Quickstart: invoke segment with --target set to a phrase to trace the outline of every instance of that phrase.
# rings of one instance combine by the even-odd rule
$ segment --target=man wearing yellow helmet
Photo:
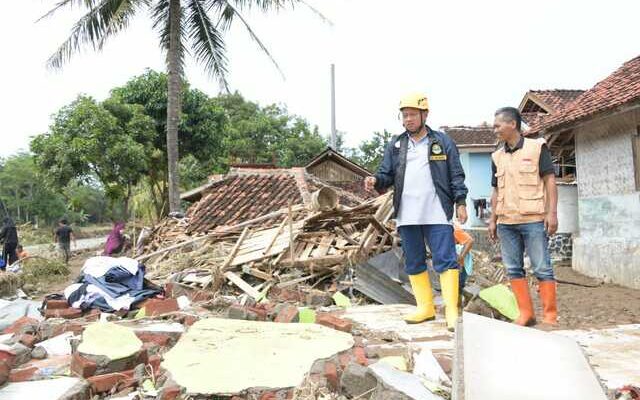
[[[422,94],[412,94],[402,99],[399,106],[405,132],[392,138],[386,147],[382,163],[376,174],[365,179],[365,188],[369,190],[375,189],[379,191],[394,186],[394,211],[405,257],[405,269],[410,279],[417,305],[417,312],[404,318],[407,323],[418,323],[434,319],[435,311],[431,285],[427,271],[425,241],[431,250],[434,269],[439,273],[443,298],[446,306],[445,315],[448,329],[453,330],[458,317],[459,266],[457,260],[452,222],[455,204],[458,221],[464,225],[467,219],[466,204],[467,189],[464,183],[465,175],[459,159],[459,154],[455,143],[448,135],[432,129],[426,124],[429,108],[427,97]]]

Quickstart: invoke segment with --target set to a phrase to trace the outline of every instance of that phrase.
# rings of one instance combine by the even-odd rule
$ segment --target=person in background
[[[120,253],[123,249],[125,241],[124,233],[125,223],[121,221],[114,221],[112,230],[109,235],[105,244],[103,255],[107,256],[111,256],[113,254]]]
[[[4,217],[3,226],[0,232],[0,242],[4,243],[3,248],[2,257],[5,262],[5,265],[10,265],[17,261],[18,257],[16,253],[16,248],[18,245],[18,236],[16,227],[12,219],[8,216]]]
[[[24,249],[22,245],[18,244],[18,245],[16,248],[17,256],[19,260],[22,260],[28,257],[28,253]]]
[[[58,227],[54,233],[54,243],[57,243],[63,259],[67,265],[71,254],[71,240],[73,240],[74,246],[78,247],[76,241],[72,228],[68,225],[68,221],[64,218],[58,222]]]
[[[454,238],[456,245],[456,249],[458,256],[457,260],[461,268],[459,276],[459,292],[461,295],[468,276],[472,273],[473,265],[473,260],[470,252],[473,246],[474,240],[471,235],[464,230],[460,224],[454,222]]]

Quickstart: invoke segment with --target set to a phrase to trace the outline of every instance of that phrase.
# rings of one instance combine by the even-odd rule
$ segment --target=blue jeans
[[[548,249],[548,237],[543,222],[534,222],[536,223],[514,224],[498,224],[497,231],[500,240],[502,257],[510,279],[516,279],[525,277],[524,264],[524,252],[525,248],[529,256],[534,274],[539,281],[550,281],[554,280],[554,274]]]
[[[402,247],[405,258],[405,270],[408,275],[415,275],[427,271],[426,258],[426,250],[425,243],[429,246],[432,256],[433,266],[436,272],[441,273],[449,269],[458,269],[458,264],[452,225],[439,224],[437,225],[409,225],[397,227],[402,240]]]

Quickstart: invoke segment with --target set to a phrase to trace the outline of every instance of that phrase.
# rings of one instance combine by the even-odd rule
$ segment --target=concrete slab
[[[594,330],[554,331],[554,333],[567,336],[577,341],[584,349],[590,362],[600,378],[609,389],[617,389],[625,385],[631,385],[640,386],[640,323],[630,325],[623,325],[613,328]]]
[[[396,340],[411,341],[450,340],[453,334],[447,331],[445,321],[439,314],[436,320],[417,324],[408,324],[403,320],[403,316],[415,312],[415,306],[400,304],[393,305],[373,305],[352,307],[346,310],[342,317],[351,320],[381,338]]]
[[[0,389],[0,400],[23,400],[27,399],[50,400],[56,400],[60,398],[70,389],[81,380],[77,378],[63,377],[60,378],[27,382],[11,383],[5,386]]]
[[[43,347],[46,351],[48,356],[70,355],[72,352],[70,341],[71,339],[77,337],[71,332],[66,332],[62,334],[41,342],[36,345],[39,347]]]
[[[594,372],[589,365],[581,349],[575,341],[564,336],[499,321],[464,312],[463,324],[464,400],[510,400],[514,399],[527,400],[563,400],[570,399],[593,400],[606,400],[607,398]]]
[[[87,326],[82,335],[82,340],[78,348],[79,352],[87,355],[104,356],[112,360],[117,360],[126,358],[132,356],[142,348],[142,343],[135,334],[132,329],[109,322],[95,322]]]
[[[186,388],[188,394],[232,394],[254,387],[276,388],[293,387],[299,385],[316,360],[326,358],[352,347],[355,342],[350,334],[334,330],[317,324],[277,323],[214,318],[199,320],[185,333],[174,347],[164,355],[163,368],[167,369],[177,384]]]

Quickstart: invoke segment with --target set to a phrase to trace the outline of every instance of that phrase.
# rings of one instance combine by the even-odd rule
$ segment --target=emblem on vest
[[[447,155],[443,154],[443,149],[441,145],[437,142],[434,142],[431,146],[431,154],[429,158],[429,160],[434,161],[442,161],[447,159]]]

